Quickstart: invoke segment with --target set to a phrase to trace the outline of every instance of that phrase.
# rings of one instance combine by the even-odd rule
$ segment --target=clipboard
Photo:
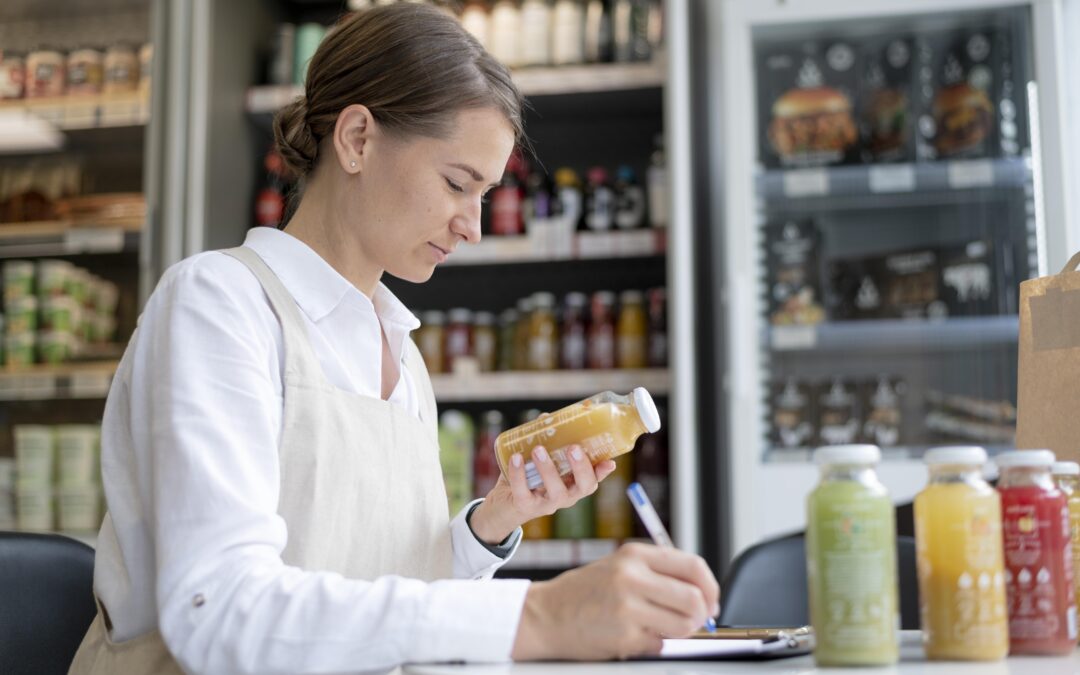
[[[721,638],[694,637],[682,639],[664,639],[660,655],[638,658],[633,660],[660,661],[672,660],[683,661],[749,660],[766,660],[786,658],[810,654],[814,646],[814,637],[812,631],[805,629],[797,629],[790,632],[780,631],[773,636],[760,638]]]

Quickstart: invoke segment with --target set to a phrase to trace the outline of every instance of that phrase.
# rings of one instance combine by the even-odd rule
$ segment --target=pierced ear
[[[354,104],[342,110],[336,121],[333,137],[335,151],[342,170],[349,174],[357,174],[362,171],[365,157],[365,150],[374,128],[374,121],[369,109],[362,105]]]

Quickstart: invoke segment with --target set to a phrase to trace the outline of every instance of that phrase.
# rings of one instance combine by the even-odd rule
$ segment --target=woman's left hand
[[[566,455],[573,471],[564,477],[559,475],[557,467],[545,448],[538,446],[532,451],[532,460],[543,481],[543,485],[535,490],[528,489],[525,476],[524,459],[520,454],[513,455],[508,467],[509,477],[501,474],[496,485],[471,515],[470,524],[473,531],[483,541],[496,545],[505,540],[516,528],[533,519],[552,514],[557,510],[569,507],[597,490],[598,483],[614,471],[616,464],[611,460],[602,461],[594,467],[580,446],[572,445],[567,448]]]

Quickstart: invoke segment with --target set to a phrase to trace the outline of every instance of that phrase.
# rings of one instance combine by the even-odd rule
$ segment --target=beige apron
[[[407,339],[404,360],[420,395],[420,421],[393,403],[344,391],[329,383],[311,346],[300,310],[280,280],[253,250],[242,247],[223,252],[246,263],[261,283],[282,326],[285,355],[283,428],[280,444],[280,495],[278,511],[287,524],[288,540],[282,556],[286,564],[313,571],[334,571],[350,578],[370,580],[388,573],[431,581],[453,575],[448,506],[440,467],[435,400],[428,375],[417,347]],[[156,630],[118,644],[111,640],[100,608],[68,672],[74,675],[132,675],[182,672]]]

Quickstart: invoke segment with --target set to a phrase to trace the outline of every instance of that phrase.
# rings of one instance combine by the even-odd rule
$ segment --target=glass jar
[[[648,322],[644,305],[644,296],[642,292],[628,289],[620,294],[620,309],[616,332],[617,338],[617,367],[627,369],[638,369],[646,367],[647,361]]]
[[[125,43],[116,43],[108,48],[104,58],[105,79],[104,88],[105,93],[117,93],[135,91],[138,86],[140,67],[137,53],[133,45]]]
[[[518,320],[515,326],[513,356],[512,362],[514,370],[528,370],[530,366],[529,352],[530,346],[529,338],[533,309],[533,297],[526,297],[518,301],[517,308]]]
[[[64,54],[58,50],[47,47],[42,47],[30,53],[26,60],[26,98],[37,98],[58,97],[63,95],[65,90],[65,76],[66,66]]]
[[[498,363],[498,370],[505,371],[514,369],[515,340],[518,321],[518,313],[513,307],[503,311],[499,316]]]
[[[478,312],[474,315],[472,332],[473,346],[473,351],[482,372],[491,372],[497,369],[498,361],[498,347],[497,334],[494,315],[489,312]]]
[[[810,616],[816,639],[815,660],[819,666],[884,665],[898,661],[898,615],[895,519],[893,504],[874,470],[880,458],[880,449],[871,445],[839,445],[822,447],[815,451],[814,459],[821,469],[820,481],[809,497],[806,538],[806,547]]]
[[[0,100],[11,100],[24,98],[25,94],[27,77],[25,56],[18,52],[3,50],[0,54]]]
[[[1066,495],[1068,505],[1070,526],[1070,541],[1072,553],[1074,578],[1074,585],[1077,605],[1080,609],[1080,465],[1076,462],[1055,462],[1052,468],[1052,474],[1058,486]]]
[[[615,336],[614,309],[615,295],[609,291],[600,291],[593,294],[591,303],[590,322],[588,333],[587,364],[590,369],[611,369],[615,367]]]
[[[459,359],[473,357],[472,344],[472,335],[471,326],[473,314],[470,310],[462,308],[450,309],[449,318],[445,334],[444,351],[447,372],[455,372],[455,366]]]
[[[997,493],[983,478],[982,469],[986,461],[986,451],[979,447],[946,447],[931,449],[924,457],[930,473],[928,485],[914,499],[914,514],[923,644],[928,659],[963,660],[998,660],[1008,655],[1009,639],[1003,564],[1000,499]]]
[[[1069,654],[1075,649],[1077,639],[1076,600],[1074,589],[1067,496],[1054,483],[1050,470],[1056,458],[1050,450],[1020,450],[1000,454],[995,461],[1001,472],[998,487],[1002,502],[1005,575],[1010,626],[1010,654]]]
[[[587,362],[587,331],[585,311],[588,300],[584,293],[572,292],[565,297],[563,315],[560,334],[560,367],[569,370],[582,370],[586,368]]]
[[[444,347],[445,315],[442,311],[429,311],[422,314],[422,325],[418,331],[417,344],[429,372],[435,374],[442,373],[446,371]]]
[[[558,356],[558,342],[556,318],[554,313],[555,299],[554,294],[541,292],[533,295],[533,311],[530,322],[529,333],[529,365],[531,370],[547,371],[556,369]]]
[[[101,93],[104,79],[104,55],[101,50],[91,47],[84,47],[73,51],[67,56],[67,94],[72,95],[89,95]]]

